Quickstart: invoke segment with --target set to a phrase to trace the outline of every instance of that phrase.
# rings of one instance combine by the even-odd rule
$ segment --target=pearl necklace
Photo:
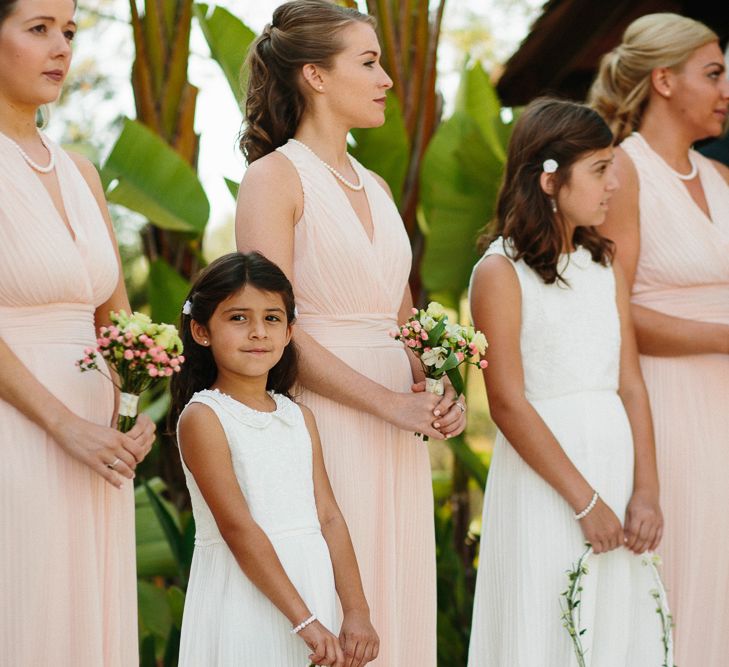
[[[38,136],[42,144],[50,154],[50,159],[48,165],[44,167],[36,163],[24,150],[18,143],[8,137],[6,137],[15,147],[28,165],[37,172],[45,174],[49,173],[55,169],[55,156],[53,152],[46,143],[39,131]]]
[[[291,141],[301,146],[310,153],[327,169],[341,182],[347,187],[354,191],[362,191],[364,184],[361,178],[358,184],[354,184],[343,176],[340,172],[323,160],[308,146],[302,142],[292,138]],[[347,153],[347,156],[351,164],[351,159]]]
[[[688,159],[691,165],[691,169],[689,173],[685,174],[682,174],[675,170],[666,163],[670,171],[676,176],[680,179],[684,181],[689,181],[695,178],[698,172],[698,167],[697,163],[693,160],[690,152],[688,155]]]

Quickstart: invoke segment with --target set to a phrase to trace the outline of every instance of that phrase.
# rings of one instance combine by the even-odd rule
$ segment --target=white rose
[[[484,354],[488,345],[487,339],[483,333],[479,331],[475,333],[471,342],[475,345],[480,355]]]
[[[442,318],[446,314],[444,307],[440,303],[436,302],[430,302],[428,306],[426,311],[427,315],[433,318],[438,319]]]
[[[435,347],[424,353],[421,358],[426,366],[433,366],[437,369],[442,367],[448,355],[448,351],[441,347]]]
[[[436,320],[429,316],[427,314],[421,318],[421,324],[424,330],[427,332],[431,331],[437,324]]]

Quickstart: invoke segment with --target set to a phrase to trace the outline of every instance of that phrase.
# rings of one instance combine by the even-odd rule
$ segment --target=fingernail
[[[434,413],[432,413],[436,416],[440,416],[441,412],[440,410],[434,410]]]
[[[435,428],[439,428],[440,427],[440,423],[439,422],[435,422],[434,425]]]

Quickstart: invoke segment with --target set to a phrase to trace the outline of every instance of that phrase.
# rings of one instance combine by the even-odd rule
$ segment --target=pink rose
[[[478,364],[480,368],[484,369],[488,367],[488,361],[484,359],[481,359]]]
[[[124,351],[124,359],[128,360],[132,360],[134,357],[134,351],[128,349]]]

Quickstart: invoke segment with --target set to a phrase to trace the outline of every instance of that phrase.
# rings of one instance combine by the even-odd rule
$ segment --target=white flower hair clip
[[[555,173],[559,166],[556,160],[550,158],[543,162],[543,171],[548,174],[552,174]]]
[[[190,300],[186,300],[182,308],[182,314],[187,315],[189,316],[191,313],[192,303]]]

